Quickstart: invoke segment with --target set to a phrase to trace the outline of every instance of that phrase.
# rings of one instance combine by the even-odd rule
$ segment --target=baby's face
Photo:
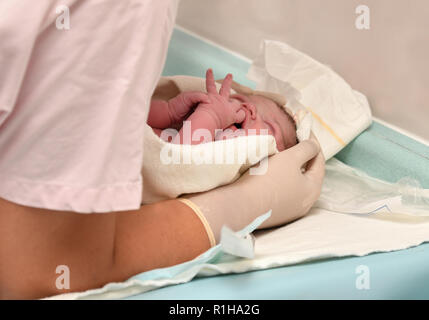
[[[279,151],[282,151],[291,147],[297,144],[296,128],[294,124],[291,120],[285,113],[274,101],[259,95],[253,95],[247,96],[240,94],[230,95],[230,98],[241,104],[246,114],[244,121],[241,124],[241,128],[245,130],[251,129],[255,129],[257,134],[264,133],[259,130],[264,129],[268,130],[268,134],[274,136]]]

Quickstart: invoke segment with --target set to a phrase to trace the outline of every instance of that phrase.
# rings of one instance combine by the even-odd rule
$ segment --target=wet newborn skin
[[[169,142],[183,144],[197,144],[214,140],[229,139],[242,135],[263,134],[271,135],[275,138],[278,151],[282,151],[297,144],[296,125],[292,117],[280,106],[273,101],[261,95],[247,95],[238,94],[230,95],[232,75],[228,74],[223,81],[221,89],[217,93],[212,70],[208,69],[206,76],[207,93],[199,92],[183,92],[168,101],[152,100],[147,123],[151,126],[157,135]],[[185,141],[184,131],[182,127],[185,120],[190,121],[192,134],[202,128],[210,133],[209,138],[205,137],[199,140]],[[173,137],[163,138],[162,134],[163,129],[174,128],[181,130]],[[219,134],[218,129],[225,130]]]
[[[292,117],[280,106],[273,101],[263,96],[255,95],[246,96],[241,94],[230,95],[230,99],[241,104],[246,115],[244,121],[238,125],[234,125],[229,129],[236,130],[238,126],[249,134],[248,129],[256,129],[256,134],[260,134],[260,129],[266,129],[270,135],[274,136],[279,151],[282,151],[291,147],[297,144],[296,125]]]

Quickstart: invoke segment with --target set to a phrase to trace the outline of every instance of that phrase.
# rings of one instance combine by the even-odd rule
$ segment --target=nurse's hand
[[[260,215],[272,210],[271,217],[263,223],[262,228],[271,227],[281,225],[297,219],[305,215],[311,208],[320,195],[325,171],[325,160],[317,140],[312,133],[310,139],[300,143],[291,148],[272,156],[268,160],[268,169],[264,175],[251,175],[249,170],[242,177],[232,184],[217,188],[208,192],[185,196],[201,209],[208,222],[218,243],[221,228],[224,224],[236,231],[243,228]],[[302,168],[306,169],[304,173]]]

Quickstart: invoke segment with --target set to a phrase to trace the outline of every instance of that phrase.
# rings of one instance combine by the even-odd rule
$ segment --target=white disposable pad
[[[247,75],[249,79],[256,82],[258,90],[273,92],[284,95],[288,101],[286,107],[296,114],[301,123],[299,130],[304,134],[308,131],[309,126],[319,141],[324,155],[327,161],[370,125],[372,120],[370,107],[365,96],[351,88],[349,84],[330,68],[286,44],[278,41],[264,40],[261,45],[261,53],[253,63]],[[307,121],[306,112],[312,115],[312,121]]]

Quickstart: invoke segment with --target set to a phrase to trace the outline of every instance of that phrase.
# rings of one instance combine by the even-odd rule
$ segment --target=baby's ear
[[[250,111],[252,119],[254,120],[256,117],[257,110],[254,104],[246,102],[242,103],[242,105],[248,109]]]

